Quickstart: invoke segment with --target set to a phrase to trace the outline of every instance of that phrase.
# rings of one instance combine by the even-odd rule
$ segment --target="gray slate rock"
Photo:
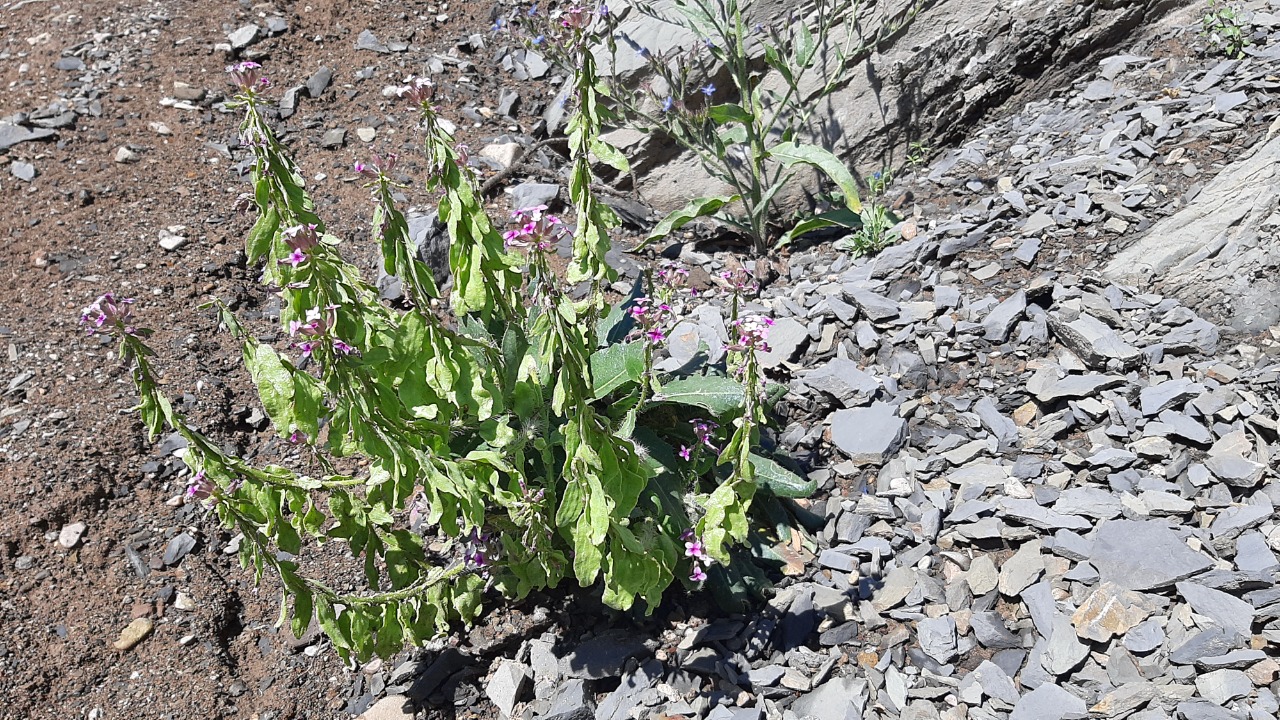
[[[332,80],[332,69],[326,66],[323,66],[306,81],[305,86],[309,97],[313,99],[319,98],[329,86]]]
[[[1141,362],[1143,355],[1138,349],[1124,342],[1114,330],[1093,316],[1081,312],[1079,317],[1067,323],[1055,314],[1048,315],[1048,324],[1055,336],[1084,362],[1089,367],[1096,370],[1106,369],[1108,362],[1114,360],[1124,369],[1132,369]]]
[[[0,122],[0,150],[5,150],[20,143],[56,136],[56,130],[39,128],[33,129],[14,124]]]
[[[1224,705],[1234,699],[1249,695],[1253,690],[1253,683],[1244,672],[1238,670],[1225,669],[1213,671],[1196,676],[1195,685],[1201,696],[1218,705]]]
[[[989,313],[983,322],[985,340],[1004,343],[1014,325],[1023,315],[1026,310],[1026,295],[1024,291],[1018,290]]]
[[[542,205],[550,206],[556,199],[559,193],[559,185],[547,183],[525,182],[513,187],[510,192],[510,199],[512,207],[517,209],[530,208]]]
[[[1084,700],[1055,685],[1047,684],[1038,687],[1020,699],[1009,716],[1009,720],[1074,720],[1087,717],[1087,707]]]
[[[849,359],[837,357],[823,365],[802,375],[800,379],[806,386],[830,395],[847,408],[860,403],[854,401],[872,396],[880,387],[880,381],[874,376],[862,370],[857,363]]]
[[[1165,523],[1152,520],[1111,520],[1105,522],[1098,528],[1090,561],[1098,571],[1103,581],[1110,581],[1126,589],[1145,591],[1166,587],[1211,568],[1213,563],[1208,557],[1191,549],[1179,535]]]
[[[907,436],[907,421],[897,415],[897,406],[882,402],[875,402],[870,407],[839,410],[831,415],[831,440],[855,465],[882,464],[900,449]]]
[[[172,538],[167,544],[164,552],[162,556],[162,561],[164,565],[169,566],[175,565],[194,549],[197,543],[194,537],[187,533],[183,532]]]
[[[572,651],[561,660],[563,674],[569,677],[595,680],[610,677],[617,677],[621,674],[626,661],[649,652],[643,641],[632,633],[619,630],[610,630],[588,640]]]
[[[242,50],[250,46],[260,39],[262,35],[262,28],[254,24],[243,26],[229,34],[228,38],[233,50],[237,51]]]
[[[1205,390],[1204,386],[1187,379],[1181,378],[1160,383],[1143,389],[1139,395],[1142,414],[1148,417],[1156,416],[1164,410],[1179,407],[1188,401],[1202,394]]]
[[[900,310],[898,303],[868,290],[857,288],[851,288],[846,287],[845,294],[863,313],[869,319],[874,322],[883,322],[898,317]]]
[[[868,697],[868,686],[865,680],[850,676],[829,680],[806,695],[801,696],[789,707],[799,720],[862,720]]]
[[[1241,636],[1251,636],[1255,610],[1251,604],[1225,592],[1208,588],[1193,582],[1180,582],[1175,585],[1178,593],[1188,602],[1195,613],[1209,617],[1220,627]]]

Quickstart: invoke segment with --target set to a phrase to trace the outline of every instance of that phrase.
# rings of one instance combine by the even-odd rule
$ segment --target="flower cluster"
[[[395,88],[398,97],[407,98],[420,107],[429,107],[435,95],[436,87],[429,78],[418,76],[412,76],[406,80],[408,84]]]
[[[280,261],[281,264],[291,264],[294,268],[307,260],[306,251],[319,245],[319,237],[316,224],[294,225],[283,230],[282,235],[286,243],[291,250],[291,254],[285,259]]]
[[[118,329],[127,334],[131,335],[135,334],[135,328],[129,324],[132,317],[132,310],[131,305],[136,301],[131,298],[116,299],[113,293],[107,292],[102,295],[91,305],[83,309],[80,321],[80,325],[89,325],[88,333],[93,334],[105,327],[112,329]]]
[[[337,305],[330,305],[325,308],[326,313],[319,308],[307,310],[305,321],[291,320],[289,326],[291,336],[300,335],[308,339],[295,344],[304,358],[310,357],[317,348],[321,346],[321,341],[333,328],[336,323],[336,315]],[[330,341],[334,351],[340,355],[360,354],[358,349],[333,336]]]
[[[753,317],[749,318],[736,320],[732,324],[738,335],[737,340],[726,348],[732,351],[739,352],[750,352],[754,351],[769,352],[770,348],[767,341],[769,329],[773,326],[774,322],[770,317]]]
[[[720,426],[712,421],[700,418],[696,418],[689,421],[694,427],[694,434],[697,441],[693,447],[681,446],[678,455],[686,461],[691,461],[693,453],[700,447],[705,447],[714,452],[719,452],[719,448],[712,442],[714,431]]]
[[[529,247],[538,252],[545,252],[553,249],[558,241],[567,233],[561,220],[556,216],[546,213],[547,205],[540,205],[518,210],[512,215],[517,221],[524,223],[519,227],[503,233],[504,244],[509,248],[518,247]]]
[[[216,486],[207,476],[204,470],[201,470],[192,477],[184,494],[185,498],[189,500],[201,501],[209,498],[213,496],[217,490]]]
[[[691,581],[698,582],[706,581],[707,577],[704,566],[710,566],[715,560],[707,554],[701,539],[696,536],[694,529],[689,528],[680,536],[685,546],[685,555],[691,559],[691,573],[689,577]]]
[[[376,180],[390,173],[394,168],[398,159],[398,155],[394,153],[389,153],[383,156],[373,152],[371,163],[356,162],[354,166],[354,171],[359,174],[372,180]]]
[[[670,303],[678,293],[687,292],[692,296],[696,296],[698,291],[690,286],[690,271],[681,263],[669,261],[663,261],[656,273],[656,289],[659,296]]]
[[[728,285],[731,290],[738,294],[753,294],[758,291],[759,286],[754,277],[745,267],[739,267],[731,271],[721,271],[720,276]]]
[[[481,533],[478,528],[472,528],[463,549],[463,561],[469,567],[480,569],[487,573],[484,569],[488,567],[491,561],[490,556],[489,543],[491,536],[485,533]]]
[[[667,303],[644,297],[635,299],[635,305],[628,311],[639,326],[640,332],[644,341],[651,345],[661,344],[666,338],[666,327],[674,313],[672,307]]]
[[[269,87],[270,83],[269,79],[261,73],[262,65],[248,60],[226,67],[226,71],[231,77],[231,82],[245,92],[251,92]]]

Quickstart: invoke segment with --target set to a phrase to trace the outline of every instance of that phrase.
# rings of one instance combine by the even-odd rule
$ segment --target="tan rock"
[[[413,720],[414,714],[411,701],[405,695],[393,695],[384,698],[376,703],[357,718],[357,720]]]
[[[1254,684],[1259,687],[1266,686],[1273,682],[1280,671],[1280,662],[1268,657],[1245,670],[1245,673]]]
[[[1121,635],[1146,618],[1154,610],[1140,594],[1123,589],[1110,581],[1098,586],[1073,615],[1071,620],[1079,637],[1101,642],[1108,642],[1113,635]]]
[[[120,636],[113,644],[114,648],[121,651],[126,651],[135,646],[144,639],[152,632],[154,625],[153,621],[148,618],[137,618],[122,630]]]
[[[1028,402],[1013,411],[1012,417],[1016,425],[1023,427],[1028,426],[1036,417],[1038,410],[1034,402]]]

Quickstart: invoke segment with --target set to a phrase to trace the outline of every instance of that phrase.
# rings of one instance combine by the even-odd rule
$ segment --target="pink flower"
[[[204,500],[212,496],[216,493],[217,489],[216,485],[207,477],[205,471],[201,470],[192,477],[184,494],[188,500]]]
[[[306,358],[311,357],[316,347],[316,343],[309,341],[306,341],[295,344],[295,347],[301,351],[301,357]]]
[[[107,292],[102,295],[91,305],[82,310],[80,325],[90,325],[88,329],[89,334],[93,334],[105,326],[109,329],[119,329],[128,334],[134,334],[134,328],[128,325],[132,315],[131,305],[136,301],[130,297],[117,300],[113,293]]]
[[[521,227],[503,233],[504,242],[507,247],[531,247],[538,252],[544,252],[553,248],[566,232],[561,220],[556,216],[545,213],[546,204],[517,210],[513,215],[515,219],[525,221]]]
[[[692,570],[689,579],[694,582],[702,582],[706,580],[708,576],[703,568],[696,563],[692,565]]]
[[[307,442],[307,435],[300,430],[295,429],[287,439],[286,441],[290,444],[294,444],[295,445]]]
[[[325,334],[336,321],[336,306],[331,305],[325,309],[329,311],[329,317],[325,316],[319,308],[314,308],[307,311],[305,321],[290,320],[290,335],[300,335],[311,337],[316,337]]]
[[[256,62],[246,61],[225,67],[226,71],[231,77],[231,82],[247,93],[257,89],[268,87],[271,82],[261,72],[262,66]]]
[[[345,355],[360,354],[358,350],[354,347],[337,338],[333,338],[333,348],[338,354]]]
[[[688,461],[691,459],[691,452],[692,452],[690,448],[682,445],[678,453],[683,460]]]
[[[734,321],[733,325],[738,334],[737,341],[727,347],[730,351],[747,352],[753,351],[770,352],[770,347],[767,342],[768,333],[774,322],[771,318],[763,317],[755,317]]]
[[[283,230],[282,235],[286,243],[293,251],[305,251],[316,247],[319,243],[319,237],[316,224],[300,224]]]
[[[417,105],[422,106],[428,106],[434,96],[436,86],[427,77],[413,76],[408,79],[407,84],[396,89],[397,96],[407,97]]]
[[[289,256],[284,259],[279,261],[280,264],[289,264],[295,268],[306,261],[309,257],[300,249],[294,249]]]
[[[568,9],[563,13],[561,23],[564,27],[573,30],[585,30],[592,20],[592,14],[584,7],[578,6]]]
[[[705,549],[700,540],[695,539],[685,543],[685,552],[686,556],[699,560],[703,560],[706,558]]]
[[[694,426],[694,434],[702,444],[714,451],[717,449],[711,441],[715,429],[718,428],[718,424],[712,421],[697,418],[690,421]]]

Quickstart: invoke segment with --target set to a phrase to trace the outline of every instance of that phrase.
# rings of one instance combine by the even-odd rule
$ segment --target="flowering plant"
[[[261,114],[257,93],[265,84],[258,68],[233,70],[242,134],[253,153],[251,204],[258,216],[246,240],[246,257],[261,266],[263,283],[282,297],[280,320],[291,344],[283,351],[256,339],[227,306],[213,302],[222,323],[241,343],[244,359],[275,433],[312,459],[312,475],[274,464],[259,468],[230,454],[187,422],[159,390],[144,332],[133,328],[128,304],[106,295],[85,312],[85,323],[118,333],[141,397],[140,413],[152,438],[168,425],[187,439],[191,479],[187,498],[210,506],[224,524],[242,534],[241,563],[278,574],[283,588],[281,618],[300,637],[314,619],[344,657],[385,656],[477,617],[487,588],[516,599],[571,578],[584,587],[600,582],[606,604],[627,609],[640,600],[650,612],[673,580],[695,584],[728,572],[734,545],[747,540],[749,510],[759,488],[788,497],[807,494],[813,487],[754,452],[765,417],[762,379],[754,353],[765,339],[762,327],[743,331],[728,360],[729,373],[674,378],[655,371],[654,359],[685,275],[667,267],[645,297],[611,305],[602,290],[616,275],[605,259],[615,215],[592,195],[588,153],[603,154],[594,62],[583,41],[585,20],[569,14],[563,26],[580,51],[575,113],[569,125],[573,227],[541,207],[522,209],[506,234],[485,213],[466,154],[438,121],[433,84],[413,79],[400,92],[419,111],[426,138],[427,190],[434,193],[451,241],[449,263],[453,283],[446,316],[431,271],[418,257],[405,217],[395,205],[394,154],[357,167],[373,198],[373,238],[380,244],[385,271],[403,280],[412,307],[403,313],[379,302],[377,292],[341,257],[300,176]],[[361,563],[368,591],[340,592],[301,570],[316,546],[341,541]],[[573,245],[566,277],[554,273],[548,254],[561,241]],[[586,289],[584,300],[569,296],[574,283]],[[735,320],[742,284],[733,286]]]
[[[618,120],[644,132],[663,134],[694,155],[709,175],[732,189],[732,194],[698,197],[658,222],[645,242],[658,240],[696,218],[708,216],[746,236],[759,255],[806,232],[835,225],[859,227],[862,209],[856,178],[830,148],[803,141],[813,113],[827,96],[846,83],[857,67],[856,63],[914,19],[924,3],[917,0],[870,33],[860,25],[861,1],[820,0],[806,18],[790,14],[765,22],[752,22],[740,0],[675,0],[671,4],[639,0],[630,7],[663,23],[674,24],[703,41],[657,53],[619,31],[625,13],[603,13],[597,23],[616,67],[619,48],[627,45],[647,66],[649,78],[640,89],[625,86],[614,76],[602,90]],[[774,198],[791,181],[798,166],[812,167],[834,183],[843,198],[842,207],[789,224],[777,214]],[[518,13],[511,17],[530,27],[528,35],[541,51],[564,62],[563,44],[550,41],[555,30],[538,24],[536,14]]]

